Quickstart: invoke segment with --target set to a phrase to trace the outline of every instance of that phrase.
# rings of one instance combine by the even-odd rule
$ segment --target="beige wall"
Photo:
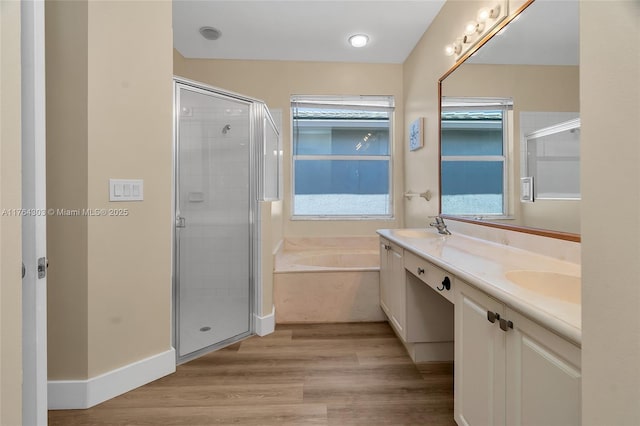
[[[526,111],[579,112],[579,66],[544,66],[463,64],[444,80],[442,86],[442,96],[512,97],[514,102],[513,111],[513,137],[512,150],[509,154],[511,160],[510,175],[512,204],[515,220],[509,220],[507,224],[520,225],[576,233],[580,233],[579,201],[539,200],[534,203],[520,203],[520,164],[521,160],[520,121],[520,113]]]
[[[580,200],[551,200],[539,199],[532,203],[523,203],[520,205],[522,209],[522,220],[521,225],[540,229],[563,231],[576,234],[580,234],[581,228],[581,213]]]
[[[20,270],[21,266],[21,221],[19,216],[1,214],[0,219],[0,405],[0,425],[20,425],[22,418],[22,307]],[[20,171],[21,159],[20,155],[21,143],[21,103],[20,30],[20,2],[1,1],[0,6],[0,209],[18,209],[21,205],[21,176]]]
[[[54,208],[129,209],[127,217],[52,217],[48,223],[48,251],[50,259],[49,292],[49,379],[86,379],[168,350],[171,345],[171,249],[172,57],[171,2],[160,2],[47,1],[46,18],[47,36],[48,206]],[[111,203],[108,199],[108,178],[144,179],[144,202]]]
[[[433,198],[429,203],[420,198],[405,202],[405,227],[425,227],[428,223],[428,216],[439,214],[439,166],[438,103],[438,80],[454,63],[454,59],[443,54],[443,48],[457,38],[465,22],[471,19],[477,8],[477,1],[448,1],[446,3],[405,62],[403,68],[403,87],[405,103],[405,127],[419,117],[425,117],[425,137],[424,148],[412,152],[404,150],[404,187],[416,191],[432,190]]]
[[[217,60],[184,59],[176,52],[174,56],[174,74],[228,90],[264,100],[270,108],[280,108],[283,112],[283,124],[282,129],[284,152],[284,197],[282,203],[274,203],[273,209],[275,230],[273,244],[277,244],[283,236],[375,235],[375,229],[396,227],[402,224],[402,167],[403,123],[402,66],[398,64],[317,63],[311,62]],[[383,221],[290,221],[291,176],[290,101],[291,94],[395,95],[396,104],[396,124],[394,134],[396,159],[394,163],[395,220]],[[278,233],[277,221],[281,214],[283,221],[282,234]]]
[[[636,1],[581,1],[580,23],[581,39],[581,119],[582,191],[583,339],[582,363],[583,373],[583,425],[640,425],[640,306],[640,193],[637,188],[640,178],[640,58],[637,48],[612,48],[612,46],[637,46],[640,42],[640,3]]]
[[[57,209],[88,209],[88,142],[88,106],[87,101],[88,83],[87,66],[88,42],[87,19],[88,13],[87,2],[48,1],[45,6],[47,152],[47,207]],[[87,311],[88,279],[87,261],[88,257],[88,222],[86,217],[48,216],[47,221],[47,255],[49,259],[48,282],[48,367],[50,379],[84,379],[88,377],[88,315]]]

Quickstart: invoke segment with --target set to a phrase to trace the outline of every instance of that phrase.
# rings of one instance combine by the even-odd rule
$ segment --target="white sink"
[[[395,229],[391,232],[395,235],[399,237],[410,238],[436,238],[442,236],[432,231],[424,229],[412,229]]]
[[[506,278],[520,287],[533,292],[552,298],[576,304],[581,304],[581,278],[577,276],[553,272],[541,271],[519,270],[510,271],[505,274]]]

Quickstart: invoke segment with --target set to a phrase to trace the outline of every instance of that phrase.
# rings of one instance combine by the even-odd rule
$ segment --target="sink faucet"
[[[434,216],[435,222],[431,223],[430,224],[431,227],[436,227],[439,233],[445,235],[451,235],[451,232],[448,230],[443,218],[439,216]]]

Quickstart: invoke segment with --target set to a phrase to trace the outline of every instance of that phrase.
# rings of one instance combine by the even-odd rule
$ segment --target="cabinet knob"
[[[509,328],[513,329],[513,323],[512,321],[508,321],[504,319],[501,318],[499,321],[500,321],[500,328],[504,331],[508,331]]]
[[[437,287],[437,290],[441,291],[446,290],[450,290],[451,288],[451,283],[449,277],[444,276],[446,277],[444,279],[442,282],[442,287]]]
[[[425,273],[425,270],[422,268],[418,267],[417,270],[418,275],[421,275]]]
[[[487,311],[487,318],[489,322],[494,323],[497,321],[495,320],[500,320],[500,314],[495,312]]]

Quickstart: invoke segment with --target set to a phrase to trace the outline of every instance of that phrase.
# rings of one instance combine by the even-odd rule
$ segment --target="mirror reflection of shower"
[[[230,124],[227,124],[223,127],[222,132],[223,134],[227,134],[231,129],[231,128]]]

